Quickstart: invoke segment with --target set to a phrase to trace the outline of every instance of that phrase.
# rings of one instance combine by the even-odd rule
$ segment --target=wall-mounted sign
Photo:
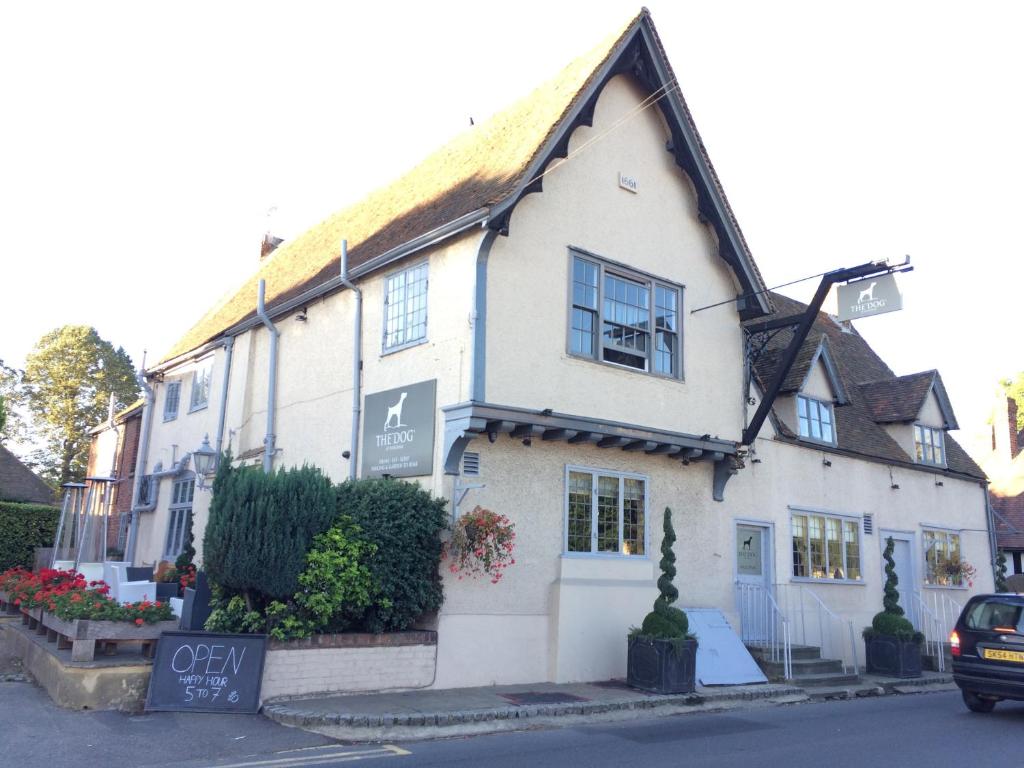
[[[758,576],[763,575],[763,561],[762,530],[758,528],[737,526],[737,575]]]
[[[840,320],[852,320],[902,309],[902,298],[893,274],[887,274],[838,286],[838,316]]]
[[[176,711],[258,713],[260,706],[260,690],[267,643],[267,635],[255,635],[173,631],[163,632],[157,645],[145,708],[149,711]]]
[[[624,189],[633,193],[638,194],[638,180],[634,177],[620,172],[618,177],[619,179],[619,186]]]
[[[364,418],[361,473],[363,477],[412,477],[432,474],[436,403],[436,379],[365,396],[364,403]]]

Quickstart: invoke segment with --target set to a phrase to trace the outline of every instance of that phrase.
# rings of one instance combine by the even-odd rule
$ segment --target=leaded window
[[[646,523],[646,478],[618,473],[571,468],[567,473],[566,530],[566,552],[574,553],[645,555]]]
[[[826,402],[801,395],[797,395],[797,412],[800,437],[830,444],[835,444],[835,436],[832,404]]]
[[[791,519],[793,572],[793,577],[832,580],[861,580],[860,543],[860,528],[856,520],[821,514],[794,514]]]
[[[190,411],[198,410],[207,407],[209,401],[212,372],[213,358],[208,358],[205,362],[201,363],[196,369],[193,375],[190,402]]]
[[[427,263],[424,262],[388,276],[385,281],[384,332],[383,347],[385,351],[393,350],[425,340],[427,323]]]
[[[192,507],[194,495],[194,479],[189,479],[175,481],[172,486],[172,494],[169,509],[169,519],[167,536],[163,555],[164,559],[173,560],[184,550],[187,532],[191,524]]]
[[[164,405],[163,421],[169,421],[173,420],[178,416],[180,397],[180,391],[181,385],[180,381],[172,381],[167,383]]]
[[[569,330],[569,350],[572,354],[639,370],[677,378],[681,376],[681,335],[680,328],[681,294],[679,288],[592,259],[574,255],[572,261],[572,290]]]
[[[915,424],[914,428],[915,438],[916,460],[920,463],[942,466],[946,465],[944,446],[944,434],[942,430]]]
[[[924,548],[925,572],[925,583],[934,586],[964,586],[964,575],[957,566],[961,563],[961,543],[959,533],[948,531],[925,529],[922,536]]]

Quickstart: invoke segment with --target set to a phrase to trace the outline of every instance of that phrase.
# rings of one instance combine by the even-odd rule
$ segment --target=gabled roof
[[[866,383],[859,385],[865,400],[872,412],[875,421],[880,423],[911,422],[917,419],[929,394],[934,391],[947,429],[957,429],[958,425],[940,376],[935,369],[885,380]]]
[[[781,387],[780,394],[792,394],[802,391],[816,363],[820,361],[824,367],[837,404],[844,405],[848,400],[845,386],[839,374],[829,347],[828,337],[823,334],[815,338],[815,334],[809,334],[808,338],[802,346]],[[758,370],[766,382],[771,380],[781,360],[786,347],[773,347],[766,350],[758,366]]]
[[[644,10],[588,53],[572,62],[555,78],[504,111],[459,136],[394,183],[376,191],[357,204],[336,213],[303,234],[277,248],[242,285],[213,308],[164,356],[164,362],[194,350],[242,323],[252,322],[258,279],[267,280],[267,307],[270,313],[312,290],[338,290],[340,240],[348,240],[350,269],[354,277],[409,252],[482,223],[506,233],[513,207],[525,195],[542,189],[542,173],[553,160],[566,155],[570,135],[578,125],[590,125],[597,98],[605,83],[617,74],[629,73],[654,95],[672,133],[671,150],[696,187],[700,216],[715,229],[721,257],[730,265],[744,294],[757,294],[739,303],[742,318],[756,317],[771,310],[764,285],[679,89],[648,11]]]
[[[12,453],[0,445],[0,500],[5,501],[46,504],[54,504],[54,492],[47,484],[27,467]]]
[[[821,338],[825,337],[834,367],[848,398],[847,404],[834,410],[838,449],[897,464],[918,466],[878,422],[861,385],[900,381],[910,377],[898,377],[872,349],[851,324],[836,322],[824,312],[819,312],[808,338],[801,348],[798,360],[804,360],[807,371],[817,349],[822,347]],[[792,337],[792,330],[784,329],[773,336],[767,344],[765,351],[755,362],[753,371],[762,391],[776,369],[779,357]],[[948,471],[980,479],[984,479],[984,473],[951,436],[946,435],[945,442]],[[779,294],[771,294],[779,317],[793,316],[806,311],[806,305]],[[797,442],[797,436],[775,415],[773,422],[782,440]],[[937,372],[928,372],[938,380]],[[923,403],[924,394],[918,404]]]

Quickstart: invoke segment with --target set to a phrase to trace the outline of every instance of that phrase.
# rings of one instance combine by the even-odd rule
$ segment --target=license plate
[[[982,649],[982,656],[986,659],[1024,663],[1024,652],[1011,651],[995,649],[987,649]]]

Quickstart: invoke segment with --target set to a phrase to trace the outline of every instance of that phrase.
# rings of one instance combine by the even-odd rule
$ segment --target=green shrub
[[[337,514],[349,518],[362,530],[362,535],[377,548],[368,564],[380,594],[365,611],[358,623],[360,628],[373,632],[406,630],[424,613],[437,611],[443,603],[443,590],[439,571],[442,549],[440,534],[447,526],[446,500],[433,497],[416,484],[393,480],[366,479],[346,482],[337,487]]]
[[[204,567],[210,580],[229,592],[243,594],[247,610],[257,609],[274,600],[289,600],[299,589],[298,577],[306,565],[306,557],[315,536],[329,529],[336,515],[332,483],[319,469],[306,466],[267,474],[255,468],[235,468],[227,455],[220,463],[214,484],[209,518],[204,537]]]
[[[995,562],[994,577],[994,588],[996,593],[1004,593],[1008,591],[1008,587],[1006,579],[1007,575],[1007,562],[1006,553],[1000,550],[997,554]]]
[[[655,599],[653,610],[646,616],[638,633],[639,635],[664,639],[682,639],[688,635],[688,618],[683,610],[670,606],[678,597],[678,591],[672,582],[676,573],[673,546],[676,539],[671,520],[671,511],[667,506],[664,513],[663,529],[664,533],[661,547],[662,557],[659,563],[662,573],[657,582],[660,592],[659,597]]]
[[[0,572],[19,565],[28,568],[33,568],[34,551],[35,547],[52,547],[60,514],[59,508],[47,505],[21,503],[0,501]]]

